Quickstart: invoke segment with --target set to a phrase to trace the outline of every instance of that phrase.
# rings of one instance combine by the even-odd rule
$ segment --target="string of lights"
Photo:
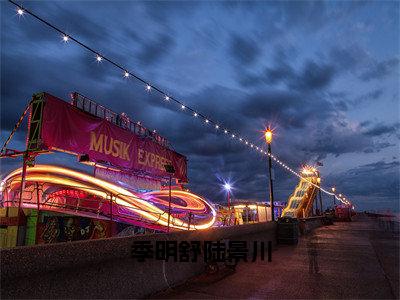
[[[173,96],[163,90],[159,87],[151,83],[140,76],[111,59],[89,46],[45,20],[41,17],[12,0],[7,0],[11,3],[16,6],[17,14],[20,16],[27,14],[31,16],[54,30],[60,34],[62,39],[65,43],[74,42],[88,51],[94,54],[95,59],[98,63],[107,62],[122,72],[122,78],[133,78],[143,84],[146,92],[156,92],[161,95],[162,99],[167,102],[176,104],[179,111],[181,111],[191,115],[199,120],[204,124],[209,126],[222,133],[226,136],[248,148],[264,156],[269,156],[281,167],[285,170],[293,174],[301,179],[306,180],[326,194],[333,195],[340,201],[345,204],[351,204],[346,200],[313,183],[294,170],[274,155],[265,151],[262,147],[257,145],[244,136],[222,125],[221,123],[211,119],[204,114],[187,105]]]

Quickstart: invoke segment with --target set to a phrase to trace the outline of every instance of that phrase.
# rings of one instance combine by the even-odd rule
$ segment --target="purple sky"
[[[27,1],[21,3],[36,13],[184,102],[227,127],[262,143],[260,130],[270,123],[275,129],[273,152],[294,169],[302,164],[322,161],[323,186],[335,186],[361,209],[386,209],[399,210],[399,57],[399,2],[350,1],[268,2],[133,2]],[[264,201],[267,196],[267,172],[265,159],[193,118],[180,112],[175,106],[166,104],[158,93],[146,93],[143,84],[122,78],[122,74],[106,62],[97,64],[93,55],[72,43],[63,43],[60,36],[29,16],[17,17],[14,5],[3,1],[1,7],[1,143],[6,138],[33,93],[46,91],[66,100],[70,91],[77,91],[119,112],[124,112],[167,137],[177,151],[186,155],[189,160],[190,189],[215,201],[224,201],[225,196],[220,190],[221,179],[230,179],[235,185],[234,198]],[[275,192],[277,200],[286,201],[298,180],[276,166]],[[38,162],[49,162],[77,167],[74,159],[63,154],[40,158]],[[1,160],[1,176],[19,164],[19,160]],[[22,149],[25,134],[21,131],[15,137],[12,147]]]

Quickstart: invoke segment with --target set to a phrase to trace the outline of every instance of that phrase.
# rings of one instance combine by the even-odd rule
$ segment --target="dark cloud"
[[[330,59],[337,67],[343,71],[355,71],[358,67],[363,65],[369,62],[371,58],[369,54],[360,45],[354,44],[348,47],[340,47],[336,46],[330,49],[329,54]]]
[[[283,128],[304,128],[310,121],[317,119],[325,119],[330,117],[333,112],[331,104],[322,98],[310,96],[307,97],[303,94],[299,92],[282,91],[274,90],[267,90],[262,92],[257,92],[250,96],[248,98],[241,109],[242,113],[247,116],[253,118],[277,119],[281,120]]]
[[[297,80],[292,83],[293,86],[302,89],[311,90],[316,89],[320,89],[328,86],[331,82],[333,78],[335,70],[333,66],[328,64],[318,64],[313,61],[308,61],[305,65],[303,71],[301,75],[297,77]]]
[[[257,41],[247,37],[247,38],[242,37],[236,34],[231,37],[230,52],[234,59],[241,64],[248,65],[255,62],[260,54],[260,49],[259,49]]]
[[[284,81],[282,82],[287,82],[296,78],[296,74],[292,67],[287,64],[286,62],[282,62],[279,66],[277,66],[274,68],[268,68],[268,66],[265,70],[266,78],[266,82],[271,84],[275,84]]]
[[[379,100],[384,93],[384,89],[382,88],[378,88],[366,93],[356,97],[353,99],[348,101],[349,105],[353,106],[354,107],[358,107],[361,105],[365,105],[375,101]]]
[[[386,60],[379,62],[378,62],[368,68],[365,72],[361,74],[359,78],[362,80],[367,82],[371,80],[380,79],[387,77],[390,74],[396,70],[398,71],[399,59],[397,58],[394,58]]]
[[[330,154],[337,156],[347,153],[358,153],[362,152],[368,147],[372,146],[372,142],[359,131],[351,128],[350,124],[337,124],[333,123],[322,127],[312,131],[309,137],[310,142],[305,143],[301,146],[301,150],[311,156],[317,155],[318,159],[324,159]]]
[[[390,136],[393,134],[399,133],[398,132],[400,127],[400,123],[396,123],[391,125],[383,124],[384,123],[379,123],[368,129],[364,132],[365,135],[373,137],[377,137],[385,135]]]
[[[393,209],[398,211],[400,194],[399,169],[400,163],[397,161],[387,162],[383,161],[379,161],[374,163],[365,164],[328,178],[328,182],[332,185],[340,186],[342,191],[346,191],[344,194],[360,208],[374,209],[379,208]]]
[[[162,34],[157,36],[155,40],[144,43],[144,44],[137,57],[143,65],[153,64],[157,63],[168,54],[171,49],[174,45],[174,41],[172,37],[168,34]]]
[[[246,87],[259,86],[265,83],[272,85],[277,85],[283,83],[289,88],[304,91],[311,92],[329,87],[335,76],[335,69],[333,65],[328,63],[318,62],[311,60],[306,61],[301,70],[296,70],[285,61],[280,61],[278,60],[276,65],[272,67],[266,67],[263,73],[259,74],[253,74],[245,72],[240,72],[238,78],[239,83]]]
[[[341,100],[339,101],[334,104],[337,109],[341,111],[346,111],[348,110],[348,106],[346,102],[346,101]]]

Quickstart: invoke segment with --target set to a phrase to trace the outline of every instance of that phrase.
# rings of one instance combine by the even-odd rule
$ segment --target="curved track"
[[[112,183],[81,172],[53,165],[38,165],[27,169],[25,187],[22,196],[21,207],[26,208],[33,208],[90,217],[116,220],[152,228],[166,229],[168,221],[168,206],[169,194],[168,190],[155,191],[147,193],[137,193]],[[206,229],[214,224],[216,217],[216,210],[203,198],[190,192],[181,190],[172,190],[170,226],[175,229],[186,230]],[[3,206],[19,206],[22,169],[17,169],[4,178],[1,184],[1,193]]]

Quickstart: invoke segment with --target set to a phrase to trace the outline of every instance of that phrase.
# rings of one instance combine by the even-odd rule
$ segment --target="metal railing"
[[[143,138],[148,138],[166,148],[170,148],[170,145],[167,139],[163,137],[156,132],[148,129],[140,124],[140,122],[134,122],[124,113],[119,114],[76,92],[71,93],[72,105],[90,114],[106,120],[124,129],[126,129]]]

